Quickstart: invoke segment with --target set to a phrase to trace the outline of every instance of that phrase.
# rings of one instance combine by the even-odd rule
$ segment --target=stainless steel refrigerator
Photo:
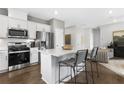
[[[36,33],[36,46],[40,48],[38,49],[44,49],[42,48],[49,49],[53,49],[54,47],[54,33],[50,32],[38,31]]]
[[[39,50],[48,49],[53,49],[54,47],[54,33],[50,32],[38,31],[37,30],[36,35],[35,46],[39,48]],[[38,55],[39,55],[39,63],[41,63],[41,62],[40,58],[41,60],[40,51]]]

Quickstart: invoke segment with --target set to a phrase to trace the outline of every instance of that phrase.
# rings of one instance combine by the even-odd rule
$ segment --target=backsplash
[[[27,39],[20,39],[11,38],[7,39],[8,41],[9,42],[29,42],[31,40]]]
[[[8,43],[11,42],[27,42],[25,43],[30,44],[31,41],[35,41],[34,40],[28,39],[20,39],[11,38],[7,39],[0,39],[0,50],[8,50]]]

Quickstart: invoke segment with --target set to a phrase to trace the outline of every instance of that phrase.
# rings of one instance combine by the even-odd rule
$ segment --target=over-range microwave
[[[27,30],[17,29],[8,29],[8,38],[16,38],[27,39],[28,37],[28,31]]]

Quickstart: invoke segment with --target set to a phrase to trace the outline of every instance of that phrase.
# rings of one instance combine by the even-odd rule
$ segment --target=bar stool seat
[[[60,66],[66,66],[64,65],[69,66],[74,66],[75,60],[77,59],[74,58],[70,58],[72,59],[69,59],[62,61],[59,62]]]

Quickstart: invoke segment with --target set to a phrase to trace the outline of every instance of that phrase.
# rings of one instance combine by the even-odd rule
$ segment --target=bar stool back
[[[78,50],[76,56],[77,54],[76,63],[76,72],[82,72],[85,71],[86,81],[86,83],[88,83],[87,72],[87,65],[86,60],[87,62],[88,49],[84,50]],[[80,69],[77,68],[80,67]],[[81,70],[82,71],[80,71],[80,70]],[[75,77],[76,79],[76,76]]]

